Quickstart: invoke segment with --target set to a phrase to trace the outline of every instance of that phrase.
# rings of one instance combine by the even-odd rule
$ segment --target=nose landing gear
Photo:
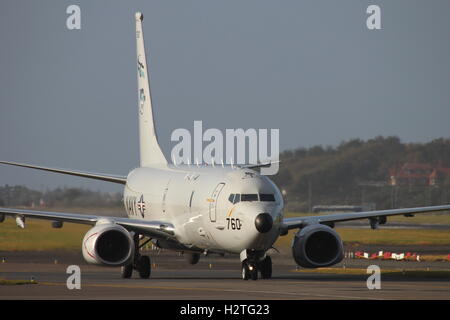
[[[260,269],[262,279],[270,279],[272,276],[272,261],[270,257],[271,256],[266,256],[263,260],[259,262],[259,271]]]
[[[260,261],[254,261],[247,259],[242,262],[242,279],[245,280],[250,280],[248,279],[257,280],[258,278],[258,271],[261,275],[261,279],[270,279],[272,276],[272,262],[270,256],[266,256]]]
[[[246,261],[242,262],[242,279],[245,280],[250,280],[248,279],[257,280],[258,278],[258,271],[255,264],[250,263]]]

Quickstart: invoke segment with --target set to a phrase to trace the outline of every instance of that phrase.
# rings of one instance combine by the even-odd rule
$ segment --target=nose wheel
[[[250,280],[248,279],[257,280],[258,278],[258,271],[255,264],[250,263],[246,261],[245,260],[242,264],[242,279],[245,280]]]
[[[246,260],[242,261],[242,279],[245,280],[250,280],[248,279],[257,280],[258,278],[258,271],[261,275],[261,279],[270,279],[272,276],[272,262],[270,256],[266,256],[264,259],[256,263]]]
[[[272,261],[270,257],[271,256],[266,256],[259,264],[259,269],[261,273],[261,278],[264,279],[270,279],[272,276]]]

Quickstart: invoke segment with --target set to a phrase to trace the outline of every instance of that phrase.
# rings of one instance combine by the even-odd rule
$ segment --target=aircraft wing
[[[0,208],[0,215],[4,215],[16,217],[42,219],[48,220],[83,224],[94,225],[101,219],[106,219],[124,227],[129,231],[134,231],[152,238],[162,239],[173,238],[174,234],[174,226],[170,223],[159,221],[150,221],[120,217],[104,216],[89,215],[73,213],[69,213],[45,211],[39,211],[22,209]]]
[[[35,169],[59,173],[88,178],[116,183],[122,184],[126,184],[126,176],[113,175],[100,173],[96,173],[74,170],[63,169],[57,168],[52,168],[32,165],[6,161],[0,161],[0,164],[4,164]]]
[[[396,209],[376,211],[359,212],[355,213],[341,213],[326,215],[312,216],[288,218],[284,219],[282,229],[287,230],[291,229],[302,228],[308,225],[321,223],[323,224],[347,221],[353,220],[366,219],[399,215],[411,215],[421,213],[444,211],[450,210],[450,205],[444,205],[440,206],[436,206],[412,208]]]

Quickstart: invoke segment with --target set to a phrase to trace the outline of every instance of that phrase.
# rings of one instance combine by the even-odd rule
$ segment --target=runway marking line
[[[414,288],[417,283],[421,283],[421,281],[419,281],[416,283],[407,284],[403,283],[392,283],[392,281],[388,282],[387,281],[389,280],[382,280],[382,287],[385,286],[395,286],[409,288]],[[431,289],[450,289],[450,286],[432,286]],[[293,284],[298,284],[298,282],[286,282],[284,283]],[[415,288],[418,290],[423,290],[423,288]],[[322,283],[325,284],[327,283]]]
[[[210,288],[200,288],[178,287],[156,286],[134,285],[108,284],[85,284],[81,287],[104,287],[127,288],[154,289],[169,290],[201,291],[228,292],[256,293],[265,294],[273,294],[293,296],[321,297],[335,298],[352,299],[358,299],[383,300],[379,298],[367,297],[336,295],[314,294],[307,293],[287,292],[266,291],[260,290],[236,290],[232,289]],[[49,282],[38,282],[42,285],[55,286],[65,286],[66,284],[61,283]]]

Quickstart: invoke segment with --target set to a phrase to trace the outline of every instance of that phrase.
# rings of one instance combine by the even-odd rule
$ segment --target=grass
[[[396,245],[446,245],[450,244],[450,232],[446,230],[410,229],[379,229],[375,230],[369,229],[341,228],[336,228],[336,230],[341,236],[344,243],[373,245],[373,244]]]
[[[450,261],[447,255],[420,255],[420,261],[436,261],[440,262],[445,261]]]
[[[17,227],[14,219],[8,218],[0,225],[0,251],[41,251],[57,249],[65,249],[69,250],[81,248],[82,239],[91,226],[69,223],[65,223],[62,229],[55,229],[51,227],[51,221],[39,220],[34,220],[30,219],[26,220],[26,226],[24,230]]]

